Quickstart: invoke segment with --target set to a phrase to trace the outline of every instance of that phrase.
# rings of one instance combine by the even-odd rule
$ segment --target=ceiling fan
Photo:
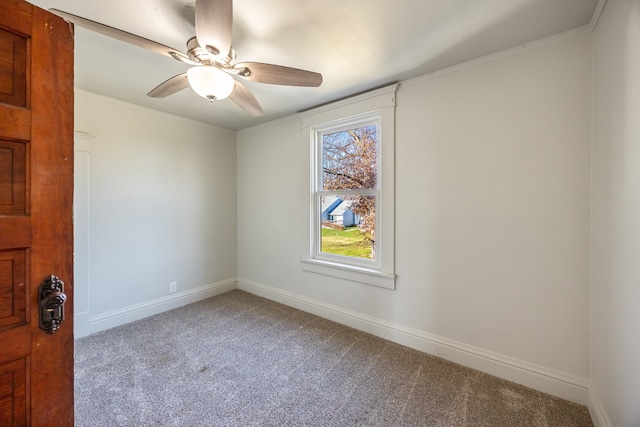
[[[195,24],[196,36],[188,40],[186,54],[180,51],[134,34],[56,9],[50,11],[79,26],[146,49],[168,56],[192,66],[187,72],[171,77],[150,91],[147,95],[151,97],[162,98],[173,94],[190,86],[199,95],[212,101],[224,99],[228,97],[247,112],[255,116],[260,116],[264,112],[257,100],[246,86],[232,76],[255,82],[294,86],[317,87],[322,83],[322,74],[290,67],[257,62],[248,62],[236,63],[236,54],[231,45],[233,13],[232,0],[195,0]]]

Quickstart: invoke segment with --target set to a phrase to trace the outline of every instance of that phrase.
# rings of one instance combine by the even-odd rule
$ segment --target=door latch
[[[39,287],[39,307],[40,305],[39,327],[49,334],[57,332],[61,324],[64,320],[64,304],[67,298],[64,292],[64,282],[53,274],[45,279]]]

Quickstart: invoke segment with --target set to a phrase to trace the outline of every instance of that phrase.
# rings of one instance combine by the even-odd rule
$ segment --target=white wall
[[[591,39],[587,34],[438,76],[402,83],[397,95],[396,156],[396,254],[397,290],[387,290],[302,271],[299,259],[304,253],[302,240],[308,231],[308,145],[301,137],[299,119],[293,117],[238,132],[238,266],[239,286],[468,365],[584,403],[589,372],[589,194],[591,90]],[[271,220],[256,220],[254,213],[256,208],[272,214]]]
[[[594,81],[593,159],[592,185],[593,211],[592,314],[591,324],[592,378],[594,387],[613,427],[640,427],[640,408],[638,401],[640,394],[640,285],[639,281],[640,227],[640,2],[628,0],[609,0],[595,32],[593,77]]]
[[[169,309],[235,286],[236,264],[236,164],[235,133],[85,92],[76,91],[75,130],[89,135],[76,137],[76,246],[80,251],[76,256],[76,337]],[[169,294],[169,282],[177,282],[177,293]]]

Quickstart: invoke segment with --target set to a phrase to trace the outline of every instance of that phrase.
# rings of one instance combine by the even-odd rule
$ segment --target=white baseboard
[[[188,290],[152,300],[104,313],[99,315],[91,316],[87,319],[82,319],[76,318],[75,338],[80,338],[87,335],[118,326],[154,315],[211,297],[236,289],[236,279],[234,278]]]
[[[594,427],[612,427],[612,424],[606,413],[606,412],[597,392],[592,384],[589,388],[589,402],[587,406],[589,410],[592,420]]]
[[[398,324],[369,316],[326,303],[245,279],[239,278],[237,288],[322,317],[423,352],[529,387],[542,392],[586,406],[590,403],[589,380],[535,365],[516,359]],[[609,427],[605,423],[602,427]]]

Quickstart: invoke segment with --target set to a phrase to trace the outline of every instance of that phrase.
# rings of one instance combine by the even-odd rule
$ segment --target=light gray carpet
[[[86,426],[458,426],[593,426],[586,408],[443,360],[241,291],[233,291],[222,295],[149,318],[80,339],[76,342],[76,426]]]

